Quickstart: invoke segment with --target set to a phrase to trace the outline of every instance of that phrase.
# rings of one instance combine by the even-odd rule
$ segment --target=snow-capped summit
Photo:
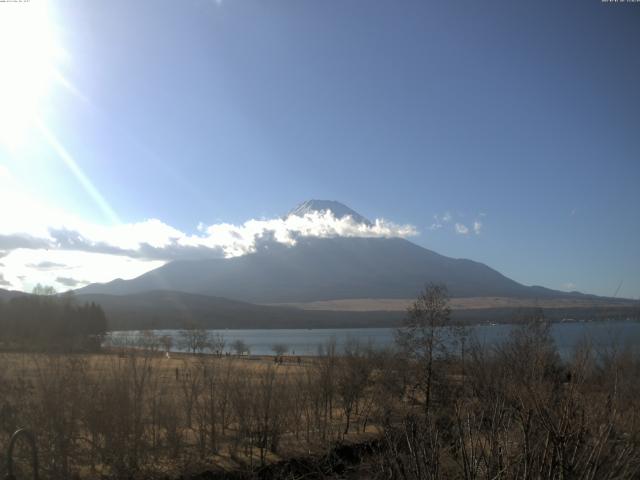
[[[290,211],[286,216],[303,216],[309,213],[331,211],[336,218],[340,219],[349,216],[356,222],[371,226],[372,222],[347,206],[339,202],[330,200],[319,200],[312,199],[303,202]]]

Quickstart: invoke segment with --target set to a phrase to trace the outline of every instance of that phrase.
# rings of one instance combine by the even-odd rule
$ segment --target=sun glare
[[[3,2],[0,14],[0,144],[12,149],[16,148],[23,144],[29,128],[33,125],[39,113],[52,81],[55,77],[55,62],[59,56],[60,51],[56,44],[53,27],[49,14],[47,2],[43,0],[32,0],[28,2]]]

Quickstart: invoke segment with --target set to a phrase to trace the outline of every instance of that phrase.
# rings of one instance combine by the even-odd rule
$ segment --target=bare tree
[[[249,354],[250,352],[250,348],[243,340],[239,339],[236,339],[231,345],[232,348],[238,356],[241,356],[245,354]]]
[[[162,345],[165,352],[170,352],[173,345],[173,337],[170,335],[163,335],[160,339],[160,341]]]
[[[141,333],[143,334],[136,336],[135,347],[154,352],[158,350],[161,344],[160,339],[152,330],[146,330]]]
[[[182,348],[187,351],[194,354],[201,353],[206,349],[209,348],[210,342],[210,337],[208,332],[204,329],[195,327],[181,330],[180,333],[180,343]]]
[[[274,353],[276,357],[280,357],[284,355],[288,352],[289,349],[287,345],[282,343],[277,343],[271,346],[271,348]]]
[[[319,391],[315,392],[319,397],[319,401],[315,408],[317,428],[319,429],[322,441],[326,441],[333,416],[334,399],[336,394],[336,379],[338,364],[337,346],[335,337],[331,337],[324,345],[320,345],[318,349],[318,357],[314,365],[316,370],[315,374],[312,380],[315,386]]]
[[[449,305],[449,300],[446,285],[429,284],[407,311],[407,316],[402,327],[396,331],[396,342],[408,355],[416,360],[419,371],[419,377],[417,386],[421,389],[424,396],[424,403],[425,413],[429,411],[431,400],[434,371],[433,367],[434,359],[438,353],[444,353],[445,348],[443,327],[451,325],[450,319],[451,311]]]
[[[343,434],[348,434],[350,428],[353,411],[357,412],[359,403],[362,398],[369,383],[372,370],[372,363],[357,340],[351,338],[347,343],[344,353],[339,360],[340,367],[337,371],[336,389],[341,401],[345,419],[345,428]]]
[[[218,356],[222,356],[226,345],[226,341],[223,335],[219,333],[214,334],[209,336],[209,344],[208,346],[211,352]]]
[[[33,287],[32,292],[33,295],[42,296],[52,296],[57,294],[57,292],[55,288],[51,286],[43,285],[39,283]]]

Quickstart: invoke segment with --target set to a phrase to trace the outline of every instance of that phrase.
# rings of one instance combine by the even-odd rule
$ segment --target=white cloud
[[[562,286],[563,289],[569,291],[575,291],[577,287],[575,283],[571,282],[566,282],[568,283],[564,283]]]
[[[458,234],[467,235],[472,231],[477,235],[479,235],[483,228],[483,222],[480,220],[487,215],[483,212],[478,213],[470,227],[465,223],[458,221],[465,217],[465,215],[459,212],[454,215],[450,211],[446,211],[443,215],[434,214],[434,221],[429,228],[432,231],[439,230],[443,228],[449,231],[453,231]]]
[[[205,226],[199,225],[197,234],[187,234],[156,219],[150,219],[140,222],[109,226],[93,224],[70,218],[64,219],[43,215],[32,217],[32,225],[18,225],[9,221],[0,223],[0,249],[12,251],[19,248],[93,252],[147,259],[169,260],[188,257],[232,257],[254,252],[257,241],[271,235],[276,241],[289,245],[295,245],[297,238],[302,236],[319,237],[406,237],[418,234],[414,226],[408,225],[398,225],[379,218],[370,225],[355,222],[351,217],[336,218],[331,212],[313,212],[300,217],[294,216],[265,220],[250,220],[240,225],[222,223]],[[44,219],[53,220],[45,223]]]
[[[469,232],[469,228],[463,224],[461,223],[456,223],[455,226],[456,233],[464,235],[467,235]]]
[[[433,217],[434,221],[429,228],[431,230],[437,230],[442,228],[443,226],[442,222],[438,214],[434,214]]]
[[[329,211],[282,219],[250,220],[240,225],[223,223],[200,227],[198,234],[186,234],[156,219],[152,219],[137,223],[112,226],[96,225],[75,220],[67,223],[51,225],[34,225],[28,230],[36,235],[12,232],[0,221],[0,249],[8,251],[4,257],[6,280],[13,288],[29,290],[36,282],[58,287],[65,286],[58,278],[81,278],[93,282],[105,282],[117,278],[133,278],[172,260],[239,256],[253,252],[261,241],[275,241],[292,247],[300,237],[406,237],[418,234],[414,226],[398,225],[378,218],[370,225],[356,223],[351,217],[337,218]]]
[[[56,282],[62,285],[66,286],[70,288],[74,288],[86,285],[90,283],[90,282],[84,280],[80,280],[69,277],[57,277]]]
[[[356,222],[350,217],[337,218],[330,212],[316,212],[284,218],[251,220],[239,225],[220,223],[209,225],[199,224],[195,234],[188,234],[157,219],[148,219],[140,222],[111,225],[100,225],[85,221],[37,200],[14,182],[6,168],[0,168],[0,249],[3,253],[3,286],[29,291],[35,283],[48,284],[64,290],[70,279],[81,279],[88,282],[105,282],[118,278],[133,278],[172,260],[238,256],[254,252],[259,242],[274,241],[287,245],[295,245],[299,237],[406,237],[416,235],[418,231],[411,225],[398,225],[379,218],[369,225]],[[6,207],[10,205],[20,205],[19,209]]]
[[[45,260],[38,263],[34,263],[27,265],[30,267],[35,268],[41,270],[59,269],[67,267],[66,266],[66,265]]]
[[[92,282],[107,282],[117,278],[129,279],[134,278],[148,271],[163,265],[166,261],[156,260],[147,260],[119,255],[77,251],[34,249],[27,249],[19,248],[11,251],[2,261],[6,265],[3,269],[5,280],[9,283],[3,287],[26,291],[30,291],[35,284],[39,283],[52,286],[61,291],[68,289],[68,286],[60,282],[57,278],[72,278],[81,279]],[[62,267],[43,270],[33,266],[42,262],[50,262],[65,265]]]

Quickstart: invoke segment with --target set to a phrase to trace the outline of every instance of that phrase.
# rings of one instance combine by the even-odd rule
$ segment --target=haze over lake
[[[354,339],[363,344],[380,348],[391,347],[394,342],[394,328],[352,328],[350,329],[234,329],[208,330],[212,335],[219,334],[223,336],[227,345],[226,350],[231,350],[230,345],[236,340],[242,340],[249,346],[252,355],[273,355],[272,346],[276,344],[285,344],[290,355],[317,355],[319,347],[334,339],[340,352],[349,340]],[[554,323],[551,327],[551,334],[561,355],[567,357],[579,343],[586,340],[591,342],[596,351],[614,348],[621,349],[627,347],[635,349],[640,348],[640,321],[603,321],[601,322],[576,322]],[[482,325],[470,327],[470,335],[486,346],[496,345],[506,339],[516,326],[507,324],[498,325]],[[174,338],[173,350],[180,351],[180,330],[156,330],[152,332],[158,336],[169,335]],[[128,339],[134,341],[141,336],[143,332],[115,331],[110,334],[111,338]]]

